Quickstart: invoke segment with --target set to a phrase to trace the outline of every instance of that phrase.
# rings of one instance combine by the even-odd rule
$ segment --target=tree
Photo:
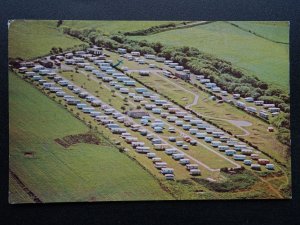
[[[141,106],[139,105],[135,108],[139,110],[141,109]]]
[[[63,20],[58,20],[57,25],[57,27],[61,26],[63,24]]]

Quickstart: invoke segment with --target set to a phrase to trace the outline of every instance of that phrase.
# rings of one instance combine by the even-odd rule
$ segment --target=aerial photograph
[[[9,161],[9,189],[8,200],[9,204],[79,202],[136,201],[272,199],[292,199],[290,123],[289,50],[289,21],[170,21],[20,20],[8,20]]]

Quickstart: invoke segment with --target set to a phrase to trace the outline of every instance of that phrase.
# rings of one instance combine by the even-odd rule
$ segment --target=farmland
[[[128,41],[121,32],[132,32],[127,36],[134,39],[155,37],[154,42],[158,40],[164,44],[174,45],[178,37],[165,44],[163,36],[160,40],[156,36],[184,31],[195,35],[200,30],[201,35],[209,31],[212,39],[217,39],[217,31],[240,44],[240,37],[245,41],[255,37],[252,44],[259,48],[280,41],[284,42],[286,25],[282,23],[282,34],[277,36],[275,27],[268,29],[262,28],[272,23],[257,23],[261,28],[244,23],[239,23],[239,27],[225,22],[213,22],[188,28],[182,28],[142,37],[132,36],[137,31],[142,34],[143,29],[167,23],[170,21],[149,21],[145,23],[129,21],[63,21],[61,28],[56,28],[57,21],[35,22],[29,23],[42,28],[46,32],[58,32],[63,40],[72,39],[64,49],[74,49],[67,54],[49,55],[49,49],[54,46],[59,47],[51,39],[51,34],[43,46],[50,46],[41,51],[32,50],[27,58],[35,62],[26,68],[10,63],[9,83],[10,171],[10,203],[100,201],[144,200],[205,199],[253,199],[290,198],[290,169],[289,146],[277,138],[281,128],[276,125],[270,130],[270,120],[261,117],[258,112],[267,108],[246,101],[246,97],[242,95],[239,101],[257,109],[257,113],[250,113],[238,107],[232,93],[228,91],[226,97],[218,93],[214,93],[200,81],[197,71],[184,71],[163,61],[146,58],[145,52],[149,50],[153,56],[165,56],[163,51],[159,52],[159,44]],[[233,61],[237,66],[249,56],[232,55],[232,45],[228,44],[222,51],[239,61]],[[15,58],[29,53],[17,45],[10,45]],[[199,55],[191,48],[177,48],[176,53],[181,53],[183,58],[189,54]],[[76,42],[90,44],[90,47],[75,50]],[[274,115],[268,110],[271,119],[284,116],[286,111],[280,111]],[[22,28],[16,27],[9,38],[16,39]],[[120,53],[120,47],[129,48],[128,54]],[[165,175],[159,166],[161,162],[164,168],[171,171]],[[184,160],[195,167],[195,171],[184,165]],[[61,32],[66,26],[75,30],[71,32]],[[222,62],[206,56],[206,61],[210,60],[217,64]],[[189,80],[180,76],[184,73],[189,74]],[[200,43],[195,41],[195,46],[202,51]],[[184,34],[180,34],[183,42],[187,40]],[[189,55],[185,60],[193,60],[193,56]],[[24,35],[27,44],[30,35]],[[36,69],[41,65],[47,68]],[[160,30],[156,26],[154,33]],[[260,161],[267,161],[267,166]],[[255,75],[255,71],[247,71]],[[179,46],[186,45],[180,42]]]
[[[73,46],[83,44],[80,40],[70,37],[66,36],[56,27],[57,21],[42,21],[18,20],[12,22],[9,27],[9,43],[8,47],[9,57],[14,58],[19,57],[25,59],[31,59],[39,56],[48,55],[52,47],[60,47],[64,50]]]
[[[87,127],[58,105],[46,97],[26,83],[18,78],[13,74],[9,74],[10,94],[10,169],[16,173],[21,178],[28,188],[38,196],[43,201],[47,202],[104,200],[114,200],[165,199],[171,199],[172,197],[161,189],[159,185],[147,172],[143,170],[134,162],[124,155],[119,153],[117,149],[109,144],[103,137],[99,136],[103,146],[87,144],[76,144],[66,149],[54,142],[55,138],[63,137],[70,134],[85,133],[89,131]],[[11,182],[9,187],[13,190],[10,196],[10,203],[17,202],[24,194],[16,186],[15,182]],[[34,158],[28,158],[24,157],[24,151],[30,151],[34,152]],[[23,201],[28,202],[25,196]]]
[[[202,51],[219,57],[229,61],[236,65],[250,74],[252,74],[264,81],[269,82],[282,88],[288,91],[289,85],[288,81],[289,71],[289,56],[288,45],[275,43],[256,36],[224,22],[215,22],[190,28],[174,30],[147,36],[130,36],[129,38],[136,40],[145,40],[153,42],[158,40],[162,43],[169,46],[186,46],[195,47]],[[251,23],[251,29],[257,28],[261,31],[262,35],[270,36],[271,38],[279,33],[279,36],[286,40],[286,36],[287,24],[283,24],[279,29],[275,29],[273,26],[271,31],[265,31],[265,27],[259,26]],[[249,26],[249,23],[244,23],[240,26]]]

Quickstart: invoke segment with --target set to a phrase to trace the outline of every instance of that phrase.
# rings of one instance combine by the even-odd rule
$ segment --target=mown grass
[[[84,43],[79,40],[71,37],[64,34],[56,27],[57,21],[53,20],[49,20],[45,21],[41,20],[16,20],[11,23],[9,28],[8,35],[8,51],[9,57],[13,58],[20,57],[24,59],[31,59],[39,56],[43,56],[49,53],[52,47],[60,47],[63,49],[69,48]]]
[[[24,184],[44,202],[102,201],[129,200],[144,200],[173,199],[170,195],[162,189],[156,180],[136,163],[125,155],[120,153],[115,147],[111,145],[100,135],[98,136],[106,145],[76,144],[66,149],[54,142],[54,138],[61,138],[67,135],[87,132],[89,129],[83,123],[76,119],[64,109],[48,98],[14,75],[9,73],[9,125],[10,131],[9,135],[10,151],[10,168],[22,180]],[[13,191],[10,198],[10,202],[16,202],[21,198],[19,194],[14,195],[16,189],[13,183],[10,183],[10,187]],[[24,157],[24,151],[30,151],[35,152],[34,158],[28,158]]]
[[[174,30],[147,36],[130,36],[129,38],[136,40],[147,40],[151,42],[160,42],[166,45],[173,46],[186,46],[195,47],[204,52],[211,54],[229,61],[235,65],[245,70],[247,73],[255,75],[264,81],[277,85],[286,90],[289,90],[289,46],[285,44],[279,44],[256,36],[248,32],[244,31],[225,22],[215,22],[190,28]],[[280,36],[287,33],[280,28],[278,32]],[[274,37],[276,31],[272,31]]]

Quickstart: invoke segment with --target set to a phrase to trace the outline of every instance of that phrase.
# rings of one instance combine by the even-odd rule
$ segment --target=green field
[[[262,21],[230,21],[230,23],[237,25],[241,28],[244,29],[251,31],[251,32],[256,34],[269,40],[275,41],[276,42],[289,43],[289,26],[288,22],[283,22],[276,21],[272,22]]]
[[[107,34],[111,34],[121,32],[127,32],[145,29],[155,26],[171,23],[181,23],[178,21],[85,21],[67,20],[63,22],[63,25],[66,26],[70,27],[74,29],[95,29]]]
[[[13,58],[20,57],[24,59],[31,59],[36,57],[43,56],[49,53],[52,47],[60,47],[64,49],[72,47],[75,45],[79,45],[84,43],[77,39],[67,36],[60,31],[56,27],[57,21],[53,21],[49,20],[45,21],[41,20],[37,20],[33,21],[29,20],[17,20],[12,22],[9,28],[8,37],[9,43],[8,48],[8,52],[9,57]]]
[[[215,22],[197,26],[190,28],[173,30],[147,36],[129,36],[129,38],[136,40],[147,40],[151,42],[156,42],[158,41],[166,45],[173,46],[186,46],[195,47],[202,51],[213,55],[217,57],[222,58],[231,62],[245,71],[258,77],[262,80],[277,85],[286,90],[289,90],[289,46],[285,44],[279,44],[254,35],[248,32],[242,30],[226,22]],[[280,27],[278,34],[280,36],[287,35]],[[273,36],[275,35],[275,29],[272,30]],[[287,31],[289,29],[283,28]]]
[[[82,143],[73,145],[69,148],[65,149],[54,141],[55,138],[61,138],[67,135],[74,134],[84,133],[88,132],[88,128],[64,109],[20,79],[13,74],[9,74],[9,79],[9,124],[10,132],[9,136],[10,150],[10,170],[17,174],[24,184],[43,201],[48,202],[76,201],[139,200],[173,199],[168,193],[162,190],[157,181],[137,164],[108,143],[103,137],[98,135],[103,144],[99,145],[86,144]],[[20,195],[20,188],[16,186],[16,182],[10,182],[10,188],[11,194],[9,199],[11,203],[15,202],[22,198],[26,203],[26,197],[23,192]],[[34,158],[27,158],[23,156],[25,151],[35,151]]]

